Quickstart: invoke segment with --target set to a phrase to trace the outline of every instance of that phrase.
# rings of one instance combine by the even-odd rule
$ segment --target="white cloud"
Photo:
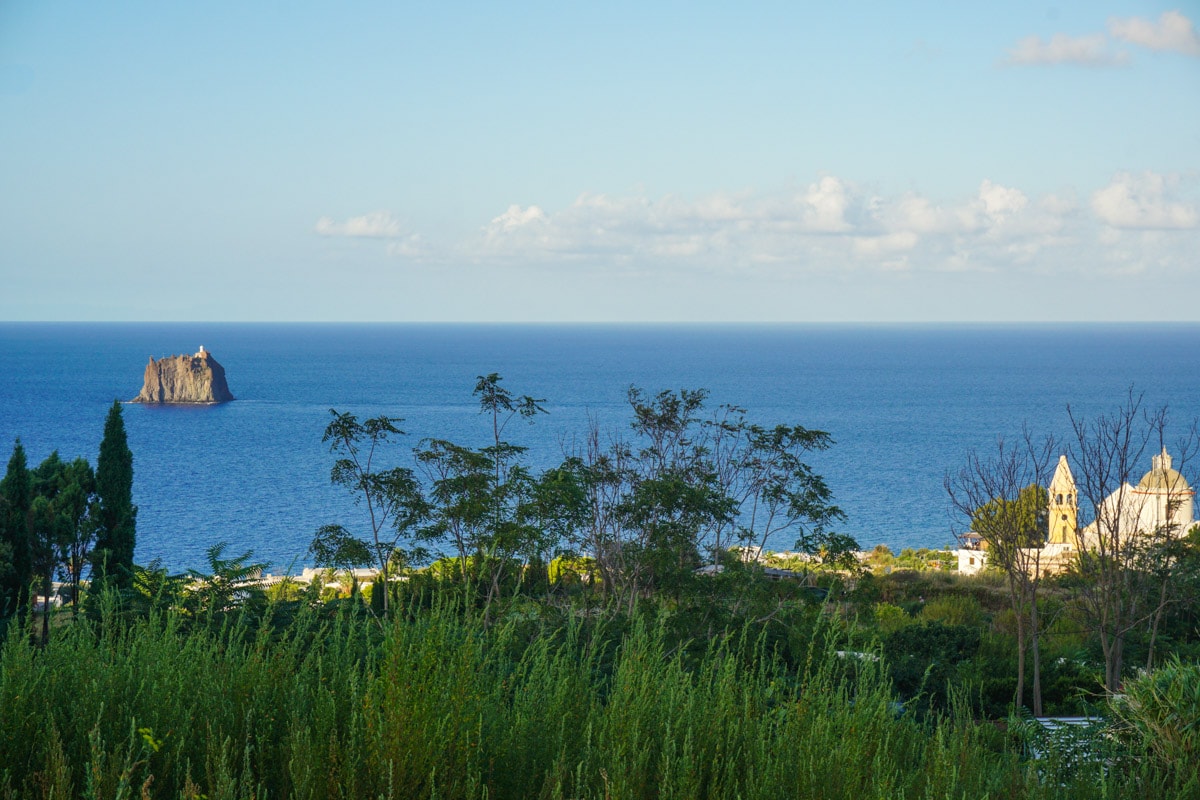
[[[514,204],[509,207],[506,212],[493,219],[489,227],[497,232],[506,232],[532,225],[545,223],[546,217],[544,213],[538,206],[531,206],[525,210]]]
[[[968,221],[962,209],[944,208],[925,197],[912,193],[908,193],[892,201],[877,196],[871,200],[872,218],[885,230],[895,231],[902,230],[922,234],[945,233],[960,230]]]
[[[848,231],[850,227],[845,218],[849,203],[846,185],[836,178],[825,176],[816,184],[810,186],[803,199],[805,223],[809,230],[832,233]]]
[[[1028,204],[1028,199],[1019,189],[1003,187],[985,179],[980,186],[979,197],[985,213],[994,219],[1000,220],[1023,211]]]
[[[1162,14],[1157,22],[1137,17],[1129,18],[1111,18],[1108,22],[1108,31],[1113,38],[1141,46],[1156,51],[1165,51],[1178,52],[1189,56],[1200,57],[1200,38],[1190,20],[1179,11],[1169,11]]]
[[[858,200],[852,187],[839,179],[826,176],[799,192],[787,195],[763,196],[744,193],[716,193],[691,201],[669,195],[655,201],[639,196],[616,197],[603,194],[582,194],[568,207],[552,215],[537,206],[511,206],[502,214],[492,219],[482,232],[485,256],[537,253],[567,259],[607,258],[630,259],[642,256],[690,256],[729,254],[735,258],[775,258],[785,239],[803,236],[845,234],[853,229],[847,218]],[[775,241],[779,245],[765,248],[746,247],[748,241]]]
[[[1070,241],[1062,232],[1076,205],[1052,195],[1033,202],[1022,190],[983,179],[976,193],[953,202],[939,202],[912,191],[887,197],[835,176],[824,176],[802,190],[783,193],[717,193],[690,200],[673,195],[654,200],[641,196],[582,195],[571,205],[553,213],[536,206],[512,206],[491,221],[467,256],[477,262],[592,264],[599,268],[628,265],[723,271],[881,269],[1000,269],[1014,262],[1029,263]]]
[[[1127,229],[1187,229],[1200,226],[1200,213],[1195,206],[1177,199],[1173,195],[1179,184],[1177,177],[1148,172],[1137,174],[1122,172],[1117,174],[1109,185],[1095,192],[1091,199],[1092,208],[1097,217],[1109,226]]]
[[[1010,65],[1038,65],[1071,64],[1093,67],[1122,66],[1131,63],[1129,53],[1115,48],[1118,41],[1157,51],[1176,52],[1200,58],[1200,38],[1191,20],[1177,10],[1162,13],[1157,22],[1139,17],[1119,18],[1114,16],[1108,20],[1108,34],[1098,33],[1075,36],[1058,33],[1046,39],[1033,35],[1020,39],[1008,53],[1002,63]]]
[[[933,197],[914,191],[887,193],[829,174],[806,185],[773,191],[716,192],[696,197],[584,193],[559,210],[536,204],[510,206],[489,221],[475,238],[434,246],[383,211],[339,222],[324,217],[315,228],[321,235],[382,237],[388,254],[405,261],[449,265],[474,264],[496,268],[572,268],[602,274],[631,276],[665,270],[683,275],[700,272],[746,277],[767,275],[781,278],[822,273],[1021,271],[1035,276],[1068,270],[1086,276],[1144,270],[1167,272],[1191,269],[1195,252],[1200,250],[1200,179],[1123,171],[1100,189],[1083,193],[1070,189],[1039,196],[985,177],[972,192],[953,197]]]
[[[375,211],[362,216],[352,217],[340,223],[329,217],[320,217],[313,228],[318,235],[329,236],[379,238],[396,238],[403,235],[404,231],[400,221],[396,219],[387,211]]]
[[[1075,37],[1059,33],[1046,40],[1036,36],[1029,36],[1022,39],[1010,50],[1004,63],[1012,65],[1031,65],[1072,64],[1093,67],[1120,66],[1129,63],[1128,53],[1112,50],[1108,40],[1102,33]]]
[[[886,232],[904,231],[925,235],[983,235],[1000,228],[1029,223],[1030,219],[1024,213],[1029,204],[1028,197],[1018,189],[1003,186],[984,179],[975,197],[955,204],[946,205],[938,204],[926,197],[909,192],[893,200],[880,197],[871,198],[871,218]]]

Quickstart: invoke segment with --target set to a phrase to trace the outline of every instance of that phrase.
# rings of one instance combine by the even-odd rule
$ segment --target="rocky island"
[[[130,402],[153,404],[212,404],[235,400],[227,385],[224,369],[202,345],[194,356],[178,355],[163,358],[157,361],[151,356],[145,371],[143,386],[140,393]]]

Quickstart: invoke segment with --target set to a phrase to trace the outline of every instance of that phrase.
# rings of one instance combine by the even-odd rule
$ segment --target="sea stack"
[[[163,358],[157,361],[151,357],[145,371],[143,386],[140,393],[130,402],[153,404],[212,404],[235,400],[227,385],[224,369],[202,345],[194,356],[178,355]]]

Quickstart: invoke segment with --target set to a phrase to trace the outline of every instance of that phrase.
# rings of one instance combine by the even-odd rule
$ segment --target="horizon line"
[[[220,320],[192,319],[171,320],[139,319],[118,320],[106,319],[57,319],[13,320],[0,320],[0,325],[298,325],[427,326],[599,326],[610,327],[633,326],[678,327],[781,327],[796,326],[819,327],[1064,327],[1087,326],[1200,326],[1200,320],[933,320],[648,320],[338,320],[291,319],[287,320],[224,319]]]

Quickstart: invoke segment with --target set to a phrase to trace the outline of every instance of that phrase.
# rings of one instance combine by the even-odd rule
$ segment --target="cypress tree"
[[[6,616],[14,612],[18,606],[25,602],[29,584],[33,577],[32,556],[28,532],[28,517],[32,501],[31,480],[23,447],[18,437],[7,467],[6,475],[0,482],[0,616]]]
[[[119,589],[128,588],[131,584],[135,539],[136,507],[132,504],[133,456],[128,446],[120,401],[114,400],[106,421],[96,469],[96,488],[99,499],[99,522],[96,541],[92,554],[92,571],[93,589],[109,585]]]

